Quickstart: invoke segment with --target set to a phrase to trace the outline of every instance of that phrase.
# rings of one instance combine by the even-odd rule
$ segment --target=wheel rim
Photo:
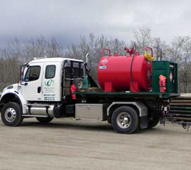
[[[16,113],[15,109],[11,108],[7,108],[9,109],[6,109],[5,113],[5,117],[6,121],[11,123],[12,122],[16,119]]]
[[[122,112],[118,114],[117,119],[117,124],[120,128],[124,129],[128,128],[131,124],[132,120],[131,119],[131,115],[130,117],[129,113],[125,112]]]

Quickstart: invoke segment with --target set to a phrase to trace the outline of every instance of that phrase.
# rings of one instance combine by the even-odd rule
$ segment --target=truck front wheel
[[[21,108],[19,104],[14,102],[9,102],[11,103],[6,103],[3,107],[1,111],[1,118],[4,124],[8,126],[17,126],[21,124],[23,120]]]
[[[127,133],[129,134],[134,132],[138,129],[139,125],[139,119],[138,114],[136,110],[128,106],[121,106],[114,111],[112,115],[112,122],[111,122],[114,129],[116,131],[120,133]]]
[[[40,117],[36,117],[36,118],[40,123],[44,124],[48,123],[54,119],[50,117],[44,117],[46,118]]]

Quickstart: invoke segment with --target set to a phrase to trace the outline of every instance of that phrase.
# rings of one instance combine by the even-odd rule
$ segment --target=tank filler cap
[[[140,53],[138,52],[135,53],[136,56],[140,56]]]

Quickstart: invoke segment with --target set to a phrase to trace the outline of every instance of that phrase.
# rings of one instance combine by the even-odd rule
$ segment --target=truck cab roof
[[[79,62],[83,62],[83,60],[74,59],[70,58],[63,58],[59,57],[61,58],[42,58],[38,59],[38,58],[33,60],[29,62],[29,64],[38,63],[43,63],[56,62],[60,62],[61,63],[65,61],[66,60],[75,61]]]

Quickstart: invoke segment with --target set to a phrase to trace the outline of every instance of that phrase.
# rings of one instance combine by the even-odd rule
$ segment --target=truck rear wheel
[[[39,122],[44,124],[48,123],[54,119],[50,117],[44,117],[46,118],[40,117],[36,117],[36,118]]]
[[[23,120],[21,108],[19,104],[14,102],[10,102],[10,103],[5,104],[2,109],[1,112],[1,118],[4,124],[8,126],[17,126],[21,124]]]
[[[151,120],[148,124],[148,129],[150,129],[156,126],[159,122],[159,117],[154,117],[153,120]]]
[[[129,134],[134,132],[138,129],[139,125],[139,119],[138,114],[136,110],[128,106],[121,106],[114,111],[112,115],[112,122],[111,122],[114,129],[116,131],[120,133],[127,133]]]

